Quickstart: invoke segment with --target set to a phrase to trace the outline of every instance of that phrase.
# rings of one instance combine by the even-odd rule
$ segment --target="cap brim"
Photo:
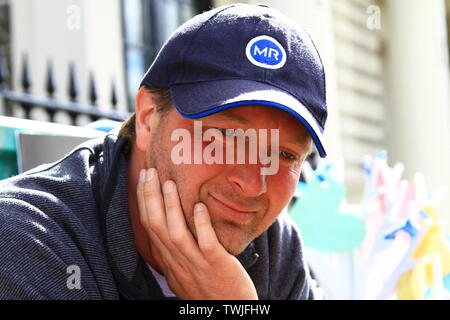
[[[229,108],[250,105],[260,105],[278,108],[287,112],[300,121],[309,132],[321,157],[326,157],[325,147],[323,141],[323,129],[307,108],[297,99],[288,93],[276,87],[260,82],[248,80],[219,80],[190,84],[175,85],[170,88],[175,106],[178,112],[183,116],[187,118],[195,119],[207,116]]]

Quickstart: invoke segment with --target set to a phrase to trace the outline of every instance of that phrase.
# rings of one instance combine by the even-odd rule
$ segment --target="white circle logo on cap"
[[[246,55],[248,59],[252,64],[262,68],[273,69],[278,69],[284,66],[287,58],[286,53],[282,45],[278,41],[271,37],[266,35],[261,35],[250,40],[246,48]]]

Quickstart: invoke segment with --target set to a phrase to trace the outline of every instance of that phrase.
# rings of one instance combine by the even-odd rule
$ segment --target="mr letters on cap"
[[[271,69],[278,69],[284,66],[286,62],[286,52],[283,47],[278,41],[271,37],[266,35],[262,35],[252,39],[248,44],[246,48],[246,55],[250,62],[255,65],[261,67]]]

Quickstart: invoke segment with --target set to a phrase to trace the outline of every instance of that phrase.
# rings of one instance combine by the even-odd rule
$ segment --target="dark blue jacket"
[[[51,164],[46,164],[12,178],[0,181],[0,299],[164,299],[160,287],[136,249],[128,209],[127,186],[127,161],[123,155],[125,140],[110,133],[104,138],[91,140],[79,146],[61,160]],[[271,227],[248,246],[238,258],[253,280],[260,299],[312,299],[312,294],[309,272],[303,260],[301,242],[298,232],[287,214],[282,214]],[[80,288],[74,286],[73,275],[80,275]]]

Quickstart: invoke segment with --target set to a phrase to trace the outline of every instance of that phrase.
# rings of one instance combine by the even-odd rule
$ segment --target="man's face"
[[[268,133],[267,141],[271,142],[270,135],[271,129],[279,129],[279,164],[277,172],[272,175],[261,175],[261,162],[249,163],[248,147],[245,164],[230,163],[226,161],[222,164],[205,164],[204,160],[201,164],[175,164],[171,158],[172,150],[179,142],[171,140],[171,134],[178,129],[185,129],[190,132],[192,139],[192,157],[194,157],[194,120],[182,117],[173,108],[163,117],[158,126],[152,131],[149,151],[146,155],[146,165],[157,169],[161,182],[171,179],[176,182],[187,224],[191,232],[196,236],[193,214],[193,208],[196,202],[203,202],[208,208],[212,223],[219,241],[229,253],[236,255],[243,251],[248,244],[268,228],[288,203],[294,192],[299,178],[302,164],[311,147],[311,139],[305,128],[294,118],[282,110],[259,106],[246,106],[226,110],[200,119],[203,131],[217,128],[219,132],[224,133],[226,129],[253,129],[257,132],[264,128]],[[212,142],[202,140],[201,145],[203,149]],[[224,145],[224,157],[227,150]],[[270,144],[266,149],[270,150]]]

